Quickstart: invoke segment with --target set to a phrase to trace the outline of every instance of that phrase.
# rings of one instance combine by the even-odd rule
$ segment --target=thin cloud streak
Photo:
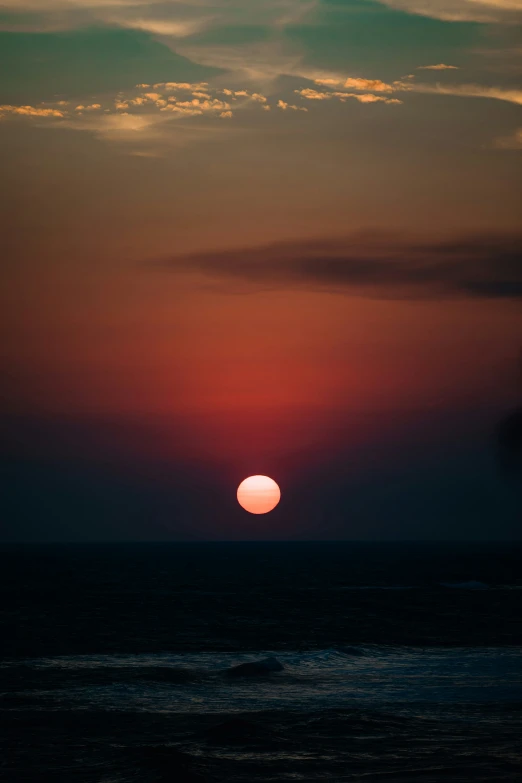
[[[283,30],[287,25],[302,22],[315,11],[317,0],[261,0],[245,8],[244,0],[227,0],[226,4],[218,0],[120,0],[3,0],[2,8],[16,14],[19,20],[14,23],[19,29],[24,29],[24,18],[27,29],[51,30],[56,29],[77,29],[88,23],[110,25],[144,30],[166,39],[176,39],[183,38],[213,27],[242,26],[247,18],[249,24],[258,24],[269,27],[275,32]],[[10,30],[14,22],[5,21],[5,26]],[[32,17],[36,12],[39,16],[37,23]]]
[[[522,105],[522,90],[517,88],[505,88],[497,86],[487,86],[478,84],[460,83],[441,83],[429,84],[416,81],[414,75],[395,81],[390,84],[377,80],[371,80],[360,78],[349,78],[344,81],[343,87],[358,90],[366,90],[370,93],[387,94],[398,93],[415,93],[445,95],[467,98],[479,98],[492,99]],[[342,100],[346,97],[354,97],[352,93],[345,93],[340,90],[334,91],[327,91],[307,88],[297,91],[301,96],[310,100],[323,100],[334,97]],[[314,83],[319,87],[339,83],[332,79],[315,79]]]
[[[193,273],[217,280],[246,282],[254,288],[279,287],[305,287],[313,290],[346,293],[377,299],[468,298],[491,299],[522,299],[522,235],[481,235],[442,240],[424,241],[405,236],[377,234],[359,234],[345,239],[301,242],[289,242],[226,252],[197,254],[163,261],[161,266],[175,273]]]
[[[522,128],[518,128],[514,133],[508,136],[499,137],[495,140],[494,145],[497,149],[516,150],[522,150]]]
[[[353,93],[337,91],[320,91],[310,88],[293,91],[302,98],[313,101],[321,101],[335,99],[345,102],[349,99],[354,99],[361,103],[373,103],[382,102],[386,104],[402,104],[402,101],[395,98],[384,97],[381,95],[375,95],[372,93]]]
[[[459,66],[450,65],[442,63],[437,64],[422,66],[417,66],[417,70],[431,70],[435,71],[454,70],[459,70]]]
[[[424,16],[449,22],[469,22],[511,24],[520,22],[522,15],[520,0],[378,0],[381,4],[407,13]]]
[[[409,92],[414,92],[428,94],[448,95],[458,97],[470,97],[492,99],[522,105],[522,89],[512,89],[474,84],[455,84],[449,85],[438,83],[434,85],[419,83],[408,83],[404,89]]]

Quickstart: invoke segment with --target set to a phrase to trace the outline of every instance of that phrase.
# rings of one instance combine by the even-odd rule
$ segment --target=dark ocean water
[[[0,550],[1,613],[0,708],[2,751],[0,774],[7,781],[89,781],[93,783],[233,781],[511,781],[520,780],[522,721],[522,544],[323,543],[238,543],[9,546]],[[246,677],[229,676],[233,666],[274,656],[283,666],[282,671]]]

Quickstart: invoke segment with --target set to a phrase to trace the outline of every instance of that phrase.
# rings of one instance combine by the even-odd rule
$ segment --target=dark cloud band
[[[198,254],[166,260],[165,265],[173,271],[192,271],[216,280],[225,279],[245,282],[253,286],[288,287],[304,286],[320,290],[348,291],[375,298],[440,298],[455,297],[497,299],[522,299],[522,236],[473,236],[450,240],[419,241],[398,236],[360,235],[333,241],[288,242],[248,249]]]

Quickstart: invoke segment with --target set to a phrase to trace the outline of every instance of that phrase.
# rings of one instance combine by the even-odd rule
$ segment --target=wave
[[[405,586],[401,585],[370,585],[368,586],[365,585],[361,586],[345,586],[339,589],[346,590],[362,591],[373,590],[380,590],[399,591],[417,589],[419,589],[414,586],[410,585]]]
[[[478,580],[468,580],[466,581],[449,582],[443,581],[413,585],[345,585],[333,587],[314,587],[300,588],[304,591],[311,592],[322,592],[326,593],[344,591],[412,591],[410,590],[424,591],[442,588],[464,589],[471,590],[522,590],[522,585],[518,584],[498,584],[493,586]]]
[[[255,662],[268,658],[276,658],[290,671],[309,666],[328,668],[343,666],[352,659],[365,659],[369,661],[385,658],[424,660],[431,656],[437,659],[445,658],[451,660],[462,657],[473,659],[496,655],[506,658],[522,655],[522,647],[471,647],[415,646],[376,644],[349,644],[329,648],[283,650],[263,649],[244,651],[197,651],[180,653],[81,655],[19,660],[5,660],[0,663],[0,675],[13,681],[28,677],[32,672],[40,678],[75,679],[79,682],[99,678],[127,679],[131,681],[152,679],[169,683],[197,682],[210,676],[217,676],[240,664]]]
[[[351,591],[395,591],[418,590],[428,590],[434,587],[440,587],[453,589],[474,590],[522,590],[522,585],[512,584],[498,585],[492,586],[484,582],[477,580],[466,580],[468,581],[448,582],[439,582],[434,585],[374,585],[352,586],[344,586],[337,589]]]
[[[489,585],[480,581],[470,580],[471,581],[457,582],[453,583],[449,582],[443,582],[439,583],[442,587],[458,589],[473,590],[484,590],[489,589]]]
[[[120,656],[85,656],[39,659],[0,667],[0,704],[5,709],[39,708],[49,710],[112,710],[140,712],[201,714],[273,710],[309,710],[353,707],[412,709],[414,704],[507,703],[522,702],[521,662],[522,648],[415,648],[373,645],[355,645],[315,650],[290,650],[222,653],[217,652]],[[258,661],[274,655],[284,669],[261,677],[231,678],[225,673],[238,664]]]

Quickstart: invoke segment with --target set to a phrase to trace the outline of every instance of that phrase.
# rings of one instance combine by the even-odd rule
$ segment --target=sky
[[[517,361],[522,342],[521,180],[522,120],[522,2],[512,0],[0,0],[0,143],[4,186],[0,195],[3,245],[0,364],[4,380],[0,408],[3,430],[2,540],[39,541],[259,539],[508,539],[521,537],[521,491],[502,480],[495,461],[493,435],[496,422],[521,400]],[[267,516],[251,517],[236,504],[236,486],[251,473],[271,475],[281,486],[282,503]]]

